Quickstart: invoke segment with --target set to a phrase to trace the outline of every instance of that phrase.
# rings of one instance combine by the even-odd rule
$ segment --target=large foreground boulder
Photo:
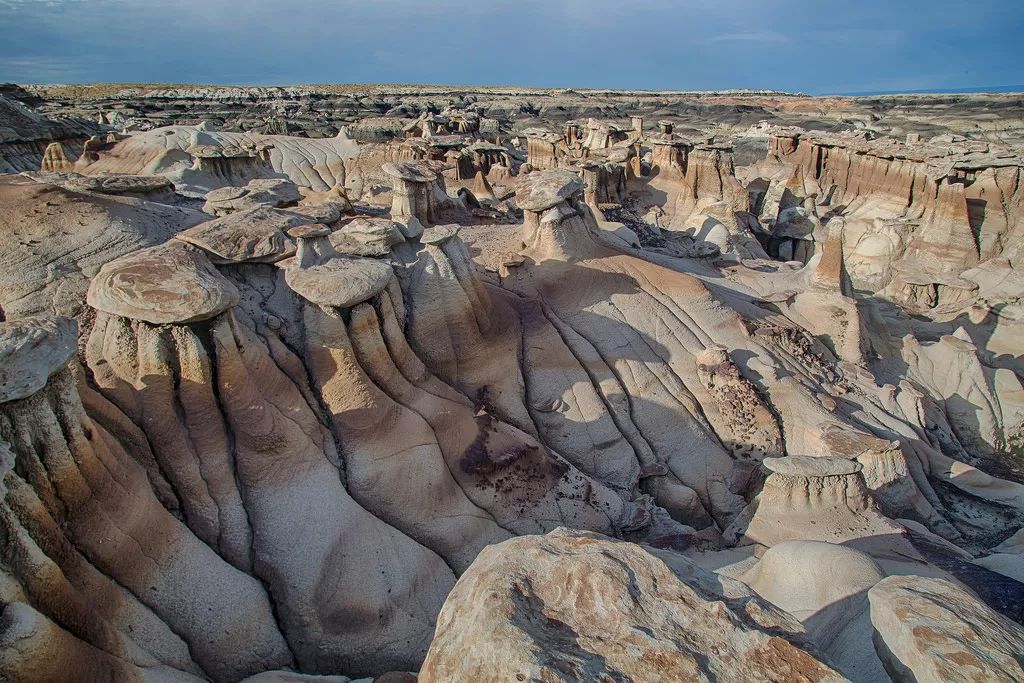
[[[1024,629],[991,609],[963,589],[947,581],[914,576],[893,576],[880,581],[868,593],[876,650],[894,681],[986,681],[1015,682],[1024,681]]]
[[[559,529],[545,536],[520,537],[485,549],[456,585],[439,615],[436,635],[420,673],[420,683],[460,681],[776,681],[837,681],[846,679],[790,639],[798,639],[797,626],[789,616],[750,596],[738,598],[735,585],[724,586],[720,595],[711,588],[729,580],[708,575],[676,554],[663,561],[639,545],[613,540],[596,534]]]

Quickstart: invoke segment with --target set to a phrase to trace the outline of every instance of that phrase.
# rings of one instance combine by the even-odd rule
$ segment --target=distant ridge
[[[1015,85],[985,86],[978,87],[922,89],[910,90],[865,91],[853,92],[843,92],[834,94],[850,96],[908,95],[917,94],[963,94],[986,93],[1012,93],[1019,92],[1024,93],[1024,83]]]

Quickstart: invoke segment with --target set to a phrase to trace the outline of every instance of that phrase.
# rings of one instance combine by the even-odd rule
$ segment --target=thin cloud
[[[781,33],[773,31],[760,31],[756,32],[740,32],[719,34],[707,38],[702,42],[711,43],[766,44],[787,44],[791,42],[789,37]]]

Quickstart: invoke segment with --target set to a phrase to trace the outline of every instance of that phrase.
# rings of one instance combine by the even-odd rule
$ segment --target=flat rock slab
[[[851,475],[861,471],[862,466],[859,462],[843,458],[800,456],[788,456],[779,458],[765,458],[762,463],[771,472],[785,476],[816,477],[838,476]]]
[[[91,283],[87,295],[88,304],[99,311],[156,324],[189,323],[211,318],[235,305],[239,299],[239,293],[233,284],[218,272],[204,252],[188,244],[172,240],[166,244],[132,253],[104,265]]]
[[[339,202],[328,201],[320,204],[290,207],[289,211],[307,216],[318,223],[327,224],[333,224],[340,219],[347,207]]]
[[[425,229],[420,238],[420,242],[426,244],[441,245],[459,234],[460,225],[442,225]]]
[[[313,217],[290,211],[285,211],[264,206],[260,206],[230,214],[195,226],[177,235],[179,239],[194,245],[209,253],[213,262],[219,264],[250,262],[274,262],[293,255],[296,249],[295,243],[286,233],[289,229],[315,223]]]
[[[581,194],[584,189],[583,182],[577,174],[571,171],[563,170],[547,170],[532,172],[524,177],[519,183],[516,190],[516,203],[524,210],[536,212],[544,211],[551,208],[573,196]]]
[[[385,246],[389,248],[406,240],[401,224],[390,219],[375,217],[356,217],[338,230],[336,234],[344,234],[358,241],[368,244],[375,244]]]
[[[27,172],[22,175],[38,182],[54,184],[73,191],[115,195],[130,194],[142,195],[163,190],[173,190],[173,184],[167,178],[157,175],[148,176],[125,174],[87,176],[76,173],[54,172]]]
[[[934,681],[1024,681],[1022,658],[1024,651],[1024,628],[999,614],[955,584],[945,580],[913,576],[891,576],[877,583],[868,593],[871,621],[875,631],[876,648],[889,670],[900,674],[899,680]]]
[[[425,183],[434,181],[437,177],[437,172],[433,164],[427,161],[401,161],[385,163],[382,167],[383,172],[392,177],[411,182]]]
[[[11,322],[0,322],[0,403],[25,398],[42,389],[50,376],[64,368],[76,351],[77,323],[72,319],[60,317],[33,317]]]
[[[371,259],[342,257],[329,260],[325,263],[307,268],[292,266],[285,269],[285,279],[290,288],[310,302],[327,307],[349,308],[367,300],[381,292],[387,285],[393,275],[393,269],[389,264]]]

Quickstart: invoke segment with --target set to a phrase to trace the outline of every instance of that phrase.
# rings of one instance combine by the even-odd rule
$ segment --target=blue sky
[[[0,81],[43,83],[74,82],[178,82],[244,84],[348,83],[409,83],[675,89],[771,88],[812,93],[937,89],[1024,84],[1024,0],[306,0],[0,0]]]

